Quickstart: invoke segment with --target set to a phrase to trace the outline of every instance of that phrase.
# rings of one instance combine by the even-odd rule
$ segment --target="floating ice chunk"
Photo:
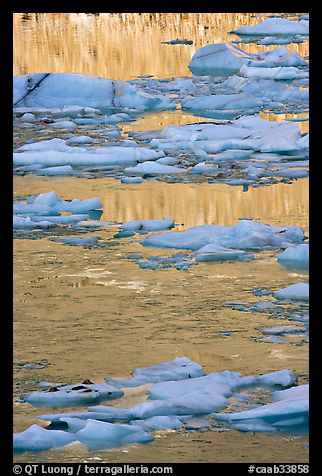
[[[35,142],[28,144],[26,144],[16,150],[16,152],[37,151],[41,151],[52,150],[66,152],[72,152],[79,151],[79,149],[73,149],[67,145],[65,140],[57,138],[53,138],[55,139],[48,140],[44,140]]]
[[[113,114],[109,116],[106,116],[105,120],[103,121],[106,123],[117,123],[129,121],[131,119],[129,115],[125,113],[120,113],[116,114]]]
[[[249,66],[255,66],[269,68],[277,66],[285,67],[289,67],[308,66],[308,62],[303,59],[296,51],[291,51],[286,48],[282,46],[265,52],[259,53],[256,58],[249,63]]]
[[[44,205],[50,207],[51,207],[55,204],[60,200],[59,196],[53,191],[52,192],[44,193],[36,195],[30,196],[27,201],[28,204],[39,205]]]
[[[193,74],[200,75],[214,75],[223,76],[238,72],[242,64],[247,64],[251,59],[255,58],[255,55],[249,54],[237,47],[229,43],[223,43],[221,44],[210,44],[203,47],[196,51],[189,65],[189,68]]]
[[[43,220],[45,220],[49,222],[54,224],[56,223],[68,225],[69,224],[73,224],[78,222],[82,220],[86,220],[90,217],[89,216],[88,214],[72,214],[74,215],[53,216],[45,216],[39,217],[33,216],[33,221],[36,222]]]
[[[16,229],[22,229],[43,228],[50,228],[55,226],[55,225],[47,220],[42,220],[38,222],[33,221],[30,217],[27,217],[15,215],[13,217],[13,228]]]
[[[205,162],[200,162],[194,166],[190,172],[190,173],[195,174],[212,174],[212,175],[221,173],[220,172],[220,171],[216,165],[207,163]]]
[[[284,35],[309,35],[309,21],[304,20],[298,21],[293,21],[281,18],[271,18],[260,22],[254,26],[243,26],[238,29],[231,32],[232,33],[240,35],[258,36],[275,35],[281,36]]]
[[[78,199],[74,199],[70,201],[61,200],[53,205],[52,208],[54,211],[61,212],[80,213],[92,210],[102,209],[103,207],[101,201],[97,198],[86,199],[82,200]]]
[[[182,79],[178,78],[167,83],[165,89],[169,91],[179,91],[180,93],[184,93],[186,93],[184,94],[196,92],[197,88],[191,79]]]
[[[250,185],[254,184],[256,182],[254,180],[240,179],[234,179],[226,182],[227,185],[235,186],[239,186]]]
[[[129,411],[134,418],[141,418],[145,419],[153,416],[164,415],[193,415],[210,413],[226,407],[229,403],[228,399],[236,389],[252,386],[261,385],[276,385],[277,381],[282,387],[286,381],[288,386],[291,380],[289,375],[284,374],[268,376],[265,382],[265,376],[257,377],[253,376],[245,377],[235,372],[226,371],[210,374],[206,376],[183,380],[175,382],[169,381],[155,384],[148,390],[151,398],[155,399],[154,401],[146,402],[131,408]]]
[[[163,400],[160,399],[143,403],[131,408],[130,413],[134,419],[144,419],[156,416],[171,415],[196,415],[214,412],[222,409],[226,407],[228,403],[228,399],[224,396],[229,394],[229,387],[221,386],[210,386],[201,390],[191,391],[184,395]]]
[[[164,165],[159,163],[148,161],[143,162],[145,163],[140,163],[135,167],[131,167],[125,168],[124,173],[131,175],[156,175],[160,174],[164,175],[173,174],[184,173],[186,169],[167,165]]]
[[[100,421],[111,422],[119,421],[124,422],[128,422],[132,419],[129,413],[129,409],[109,406],[91,406],[89,411],[86,412],[72,413],[47,414],[38,416],[37,418],[54,423],[59,423],[61,420],[61,418],[75,418],[84,420],[93,419]]]
[[[159,159],[156,160],[156,163],[159,163],[165,165],[169,165],[174,166],[172,165],[176,165],[181,161],[176,157],[172,157],[166,156],[168,157],[163,157]]]
[[[169,218],[164,218],[161,220],[144,220],[128,222],[121,225],[121,230],[132,231],[157,231],[161,230],[170,229],[175,226],[173,219]]]
[[[307,384],[305,385],[297,386],[284,390],[276,391],[272,393],[273,400],[275,401],[279,401],[288,399],[299,398],[309,398],[309,385]]]
[[[169,126],[163,129],[160,138],[151,140],[150,147],[158,147],[163,149],[170,146],[175,149],[190,149],[194,151],[195,155],[199,157],[204,161],[215,163],[219,161],[242,158],[246,158],[251,155],[251,151],[274,152],[292,151],[301,149],[298,141],[301,137],[301,133],[298,124],[289,122],[276,122],[264,120],[257,116],[245,116],[236,120],[223,124],[210,123],[202,124],[195,124],[180,126]],[[263,86],[258,85],[258,90],[256,94],[264,96]],[[222,155],[218,154],[210,157],[207,154],[217,153],[222,151]]]
[[[257,377],[258,384],[272,387],[277,386],[281,386],[285,388],[289,387],[297,382],[297,378],[294,372],[286,369],[277,371],[261,375],[261,376]]]
[[[203,370],[201,366],[186,357],[180,357],[182,358],[177,358],[172,361],[163,363],[159,365],[148,367],[134,369],[132,379],[125,380],[121,380],[110,378],[105,378],[106,382],[118,387],[134,387],[148,383],[163,382],[169,380],[182,380],[182,379],[198,377],[203,375]]]
[[[240,48],[230,43],[224,43],[220,44],[213,44],[207,45],[199,49],[194,55],[189,65],[189,69],[196,75],[206,75],[227,76],[238,72],[243,65],[250,66],[268,67],[281,66],[304,66],[308,63],[300,57],[296,52],[291,52],[283,47],[278,48],[255,55],[244,51]]]
[[[255,259],[255,256],[244,251],[240,250],[235,250],[223,247],[216,244],[207,244],[195,252],[195,257],[198,262],[211,262],[215,261],[217,262],[222,261],[241,260],[246,261],[250,260]]]
[[[56,176],[69,175],[73,175],[74,173],[73,169],[70,165],[67,165],[63,166],[45,168],[41,168],[35,172],[39,175],[48,176]]]
[[[189,45],[193,44],[193,42],[192,40],[184,39],[174,39],[176,40],[172,40],[161,42],[163,44],[171,44],[169,45],[182,44]]]
[[[19,76],[14,78],[13,85],[13,104],[15,105],[19,103],[25,96],[33,86],[43,80],[46,74],[42,73],[36,73],[31,76],[27,75]]]
[[[250,220],[239,220],[234,226],[204,225],[193,227],[184,232],[172,232],[150,236],[141,241],[143,246],[156,246],[168,248],[177,248],[197,250],[208,244],[214,244],[228,248],[232,248],[241,250],[252,249],[257,250],[264,249],[277,248],[284,246],[288,243],[300,243],[304,238],[303,231],[298,227],[277,227]]]
[[[33,215],[37,216],[42,215],[46,215],[50,216],[55,215],[59,215],[58,211],[49,206],[45,205],[31,204],[24,203],[20,203],[18,204],[14,204],[13,207],[13,214]]]
[[[268,336],[263,338],[259,340],[266,343],[283,343],[288,341],[286,339],[282,337],[272,336]]]
[[[35,151],[27,151],[13,154],[13,163],[17,165],[29,165],[35,163],[50,166],[69,165],[73,166],[92,165],[130,165],[135,164],[140,160],[154,160],[160,157],[160,153],[153,150],[141,147],[133,147],[111,146],[98,149],[95,152],[92,148],[92,152],[85,152],[74,147],[70,147],[71,151],[66,152],[53,150]]]
[[[263,176],[280,177],[287,178],[291,178],[295,179],[304,178],[308,176],[310,171],[306,170],[297,170],[281,169],[283,170],[274,171],[270,171],[268,170],[261,175]]]
[[[277,392],[276,391],[273,395],[277,401],[248,410],[242,412],[215,414],[216,420],[222,421],[226,421],[234,427],[246,431],[273,431],[280,430],[295,431],[307,431],[309,410],[308,389],[300,387],[295,387],[291,389]],[[236,423],[242,423],[244,426],[236,426]],[[260,423],[264,424],[261,427]]]
[[[141,177],[122,177],[121,179],[121,183],[129,184],[134,183],[140,183],[144,182],[144,179]]]
[[[90,144],[94,142],[94,138],[87,136],[82,135],[80,136],[75,136],[70,138],[65,142],[69,145],[70,144]]]
[[[276,326],[268,328],[261,328],[262,333],[266,335],[287,335],[292,334],[306,333],[308,329],[306,326],[303,326],[290,325],[286,326]]]
[[[307,41],[307,36],[305,35],[293,35],[295,36],[286,37],[284,38],[271,36],[267,36],[261,39],[262,38],[255,38],[257,39],[252,38],[249,40],[242,41],[246,43],[251,42],[255,42],[258,44],[269,46],[270,45],[286,45],[292,43],[303,43],[306,39]],[[236,42],[239,43],[239,41]]]
[[[83,384],[68,385],[57,387],[46,388],[40,391],[36,391],[22,397],[22,400],[36,406],[46,406],[53,407],[73,405],[96,404],[103,400],[118,398],[125,394],[119,389],[107,384],[92,384],[81,383]]]
[[[309,146],[309,134],[305,134],[304,136],[299,139],[298,138],[297,144],[301,149],[304,148],[308,148]]]
[[[296,283],[273,293],[274,297],[280,300],[298,300],[305,301],[309,300],[309,284],[305,283]]]
[[[241,111],[246,111],[250,109],[254,110],[259,111],[263,104],[262,100],[259,99],[244,93],[235,95],[235,94],[218,95],[201,96],[194,98],[189,98],[182,101],[182,108],[200,111],[203,110],[218,110]]]
[[[34,122],[36,119],[34,114],[30,113],[26,113],[21,116],[21,120],[29,122]]]
[[[63,129],[69,129],[67,130],[75,129],[77,126],[78,125],[74,122],[66,120],[65,121],[61,120],[51,124],[49,124],[50,129],[51,128],[58,129],[62,128]]]
[[[111,448],[129,444],[141,443],[142,444],[147,443],[153,440],[153,436],[143,431],[140,427],[135,425],[117,424],[111,423],[88,419],[83,429],[77,432],[74,436],[77,440],[86,445],[90,450],[96,450],[106,448]]]
[[[309,73],[305,71],[302,71],[295,67],[281,67],[283,66],[269,68],[267,67],[263,68],[255,67],[250,67],[243,65],[239,72],[240,75],[251,79],[262,79],[285,80],[290,80],[294,79],[307,78],[309,77]]]
[[[278,255],[277,259],[279,263],[285,266],[301,268],[309,268],[309,244],[301,244],[296,246],[291,246],[287,248],[282,252]]]
[[[133,424],[141,428],[146,431],[170,430],[180,429],[184,426],[179,419],[173,417],[163,416],[156,416],[154,417],[148,418],[144,420],[135,420],[130,423],[131,425]]]
[[[69,73],[38,73],[13,78],[14,92],[14,105],[23,106],[37,106],[51,108],[69,106],[115,107],[118,108],[132,108],[141,110],[167,108],[174,109],[175,105],[167,98],[163,96],[153,96],[138,90],[125,81],[115,81],[108,79],[92,76]],[[29,82],[33,84],[33,89],[28,86]]]
[[[67,237],[65,238],[50,238],[50,242],[51,241],[57,242],[72,246],[90,246],[94,245],[100,240],[100,236],[90,236],[92,237],[76,238]]]
[[[34,424],[26,430],[20,433],[13,434],[13,447],[14,451],[18,452],[31,451],[42,451],[64,446],[74,441],[74,436],[64,431],[58,430],[47,430],[39,426]]]
[[[239,78],[244,81],[234,88],[238,92],[243,92],[260,98],[268,104],[268,106],[273,107],[273,103],[276,102],[286,104],[298,104],[307,103],[309,99],[309,92],[288,84],[278,82],[272,79],[253,79]]]

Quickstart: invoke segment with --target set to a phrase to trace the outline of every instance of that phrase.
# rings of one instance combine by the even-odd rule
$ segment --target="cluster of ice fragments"
[[[299,125],[291,122],[270,122],[253,115],[263,110],[281,112],[304,111],[308,105],[308,62],[297,54],[282,47],[258,54],[250,54],[230,43],[207,45],[196,52],[189,66],[197,76],[164,80],[141,78],[128,82],[64,73],[43,74],[39,73],[14,78],[14,112],[19,129],[35,129],[46,138],[56,131],[64,131],[66,139],[37,140],[15,149],[13,159],[15,173],[34,173],[45,176],[74,175],[93,173],[111,174],[121,179],[122,183],[142,183],[142,177],[157,176],[172,176],[174,180],[181,180],[188,175],[191,180],[203,175],[212,179],[224,180],[231,185],[252,185],[269,183],[277,179],[296,179],[308,176],[308,134],[301,135]],[[125,138],[117,124],[135,119],[140,111],[159,109],[174,109],[179,102],[183,110],[210,118],[223,118],[227,121],[166,127],[161,131],[150,131],[143,133],[128,132],[132,140]],[[84,125],[91,135],[75,134]],[[240,115],[246,116],[229,122]],[[230,78],[222,77],[224,73]]]
[[[103,208],[102,204],[98,198],[93,198],[82,200],[77,199],[69,200],[61,200],[55,192],[49,192],[28,197],[27,202],[17,203],[13,205],[13,229],[26,230],[48,228],[54,227],[58,225],[65,225],[74,224],[90,219],[90,212]],[[67,215],[62,215],[62,213],[70,213]]]
[[[306,431],[308,419],[308,385],[295,387],[297,376],[291,370],[282,370],[258,376],[243,377],[240,373],[227,371],[204,374],[202,367],[185,356],[159,365],[134,370],[132,378],[125,380],[106,378],[107,384],[94,384],[88,381],[78,385],[55,386],[24,396],[24,401],[39,405],[55,406],[78,405],[88,402],[92,404],[86,412],[46,414],[38,417],[52,424],[46,428],[35,425],[20,433],[14,434],[14,450],[19,452],[28,451],[38,451],[65,446],[73,442],[85,444],[89,450],[94,450],[138,443],[147,443],[155,438],[149,432],[164,430],[186,430],[203,427],[200,417],[208,415],[209,420],[204,422],[204,428],[210,428],[222,420],[233,428],[243,431]],[[244,396],[246,403],[244,411],[231,413],[217,413],[230,406],[230,397],[239,392],[255,387],[280,390],[272,393],[273,403],[263,404],[249,410],[247,406],[247,392]],[[123,395],[121,388],[142,386],[140,385],[151,384],[147,389],[149,400],[130,408],[106,406],[94,406],[99,398],[117,398]],[[51,384],[45,383],[45,387]]]
[[[147,161],[134,167],[125,168],[124,173],[130,175],[153,175],[158,173],[175,174],[186,172],[190,175],[204,174],[217,176],[219,174],[225,175],[227,169],[233,165],[243,174],[250,184],[271,177],[281,177],[296,178],[308,176],[308,135],[302,136],[298,124],[291,122],[273,122],[262,119],[257,116],[244,116],[238,119],[222,123],[210,122],[190,124],[179,126],[167,126],[150,140],[148,134],[142,133],[132,133],[133,137],[141,140],[148,139],[149,148],[173,156],[179,156],[183,154],[193,157],[191,161],[196,164],[188,169],[171,165],[161,165],[157,162]],[[203,98],[196,98],[188,101],[198,101]],[[213,96],[216,102],[219,96]],[[211,102],[208,97],[208,107]]]
[[[200,262],[218,262],[239,260],[246,261],[255,259],[255,254],[249,251],[259,251],[267,249],[286,249],[277,256],[280,263],[280,256],[286,253],[286,257],[293,249],[293,267],[303,269],[307,264],[303,262],[303,249],[308,254],[308,244],[301,244],[305,237],[301,228],[288,226],[283,227],[268,225],[252,219],[241,219],[233,226],[203,225],[193,227],[183,232],[173,232],[152,234],[142,240],[141,245],[148,247],[175,248],[185,250],[190,250],[190,253],[176,253],[169,257],[151,256],[144,259],[141,254],[135,253],[128,256],[129,259],[134,259],[140,268],[156,270],[172,268],[186,271]],[[133,236],[138,232],[142,234],[173,228],[175,223],[170,218],[161,220],[147,220],[125,223],[120,226],[120,231],[114,238],[124,238]],[[285,261],[284,265],[289,265],[289,261]]]

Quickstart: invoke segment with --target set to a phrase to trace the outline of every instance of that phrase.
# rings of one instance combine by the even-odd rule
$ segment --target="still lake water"
[[[250,290],[263,286],[277,289],[299,281],[308,282],[308,276],[286,270],[277,264],[275,251],[260,252],[261,259],[246,263],[199,264],[186,273],[172,269],[155,271],[140,269],[125,256],[136,251],[146,256],[169,256],[174,250],[142,248],[139,243],[127,238],[108,248],[88,250],[64,246],[44,238],[35,240],[18,239],[14,244],[14,362],[48,360],[50,366],[41,370],[14,369],[14,391],[30,389],[38,380],[58,382],[78,382],[87,378],[100,383],[105,376],[128,377],[133,368],[157,364],[184,355],[203,365],[206,372],[227,370],[239,371],[246,375],[264,373],[285,368],[293,370],[300,376],[299,383],[305,383],[308,376],[308,346],[301,336],[289,337],[283,345],[257,341],[261,334],[256,327],[289,324],[286,320],[270,319],[268,314],[235,311],[223,305],[228,301],[258,302]],[[119,79],[132,79],[138,75],[151,74],[158,78],[189,76],[188,64],[195,50],[206,44],[237,39],[226,32],[243,25],[252,25],[260,21],[251,14],[14,14],[14,75],[43,71],[75,72]],[[125,185],[111,178],[86,179],[67,177],[45,178],[27,175],[14,178],[14,196],[23,196],[55,190],[63,199],[99,197],[104,205],[103,219],[122,222],[132,220],[171,217],[179,224],[178,230],[206,223],[233,225],[239,217],[254,217],[270,224],[302,226],[308,236],[308,179],[302,179],[290,184],[283,183],[247,190],[222,184],[172,184],[149,180],[139,185]],[[91,453],[80,446],[15,457],[15,461],[40,462],[306,462],[308,458],[307,438],[294,435],[211,430],[202,432],[169,431],[159,432],[153,443]],[[135,123],[126,124],[123,131],[159,129],[169,124],[183,123],[197,118],[175,111],[156,114],[146,114]],[[35,415],[48,412],[14,400],[14,431],[22,431],[33,423],[43,424]],[[145,389],[128,389],[123,399],[111,403],[116,406],[131,406],[146,399]],[[184,37],[194,41],[193,45],[164,45],[160,42]],[[308,44],[288,45],[304,56],[308,55]],[[263,51],[268,48],[248,44],[239,46],[248,51]],[[115,230],[107,229],[98,233],[103,238],[112,237]],[[269,120],[283,120],[290,117],[270,115]],[[309,123],[300,123],[304,133]],[[221,333],[228,330],[233,332],[228,336]]]

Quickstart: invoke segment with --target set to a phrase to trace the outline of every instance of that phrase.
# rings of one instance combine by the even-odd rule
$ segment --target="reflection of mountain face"
[[[103,205],[103,214],[101,220],[124,222],[139,220],[156,219],[167,217],[173,218],[176,224],[184,224],[185,228],[205,224],[234,225],[239,218],[254,217],[265,223],[276,225],[301,226],[306,234],[308,233],[308,179],[295,180],[292,185],[281,183],[259,188],[249,188],[245,194],[240,187],[229,187],[224,184],[192,183],[188,184],[147,181],[140,184],[124,185],[113,179],[97,179],[91,183],[91,189],[87,191],[87,179],[68,177],[56,178],[55,183],[56,193],[66,199],[77,197],[84,199],[96,196],[100,199]],[[20,195],[30,195],[30,182],[23,177],[14,177],[14,186]],[[42,193],[49,192],[53,189],[50,181],[45,182],[39,177],[32,177],[32,187]]]
[[[286,184],[271,185],[268,187],[250,188],[247,193],[242,192],[242,189],[219,184],[176,184],[158,183],[154,182],[141,184],[135,189],[119,189],[111,188],[105,198],[101,197],[104,208],[103,220],[117,220],[123,222],[132,220],[155,219],[166,217],[172,217],[176,223],[184,224],[185,228],[203,224],[233,225],[240,218],[253,217],[269,224],[296,225],[301,226],[307,233],[308,225],[308,202],[307,179],[302,179],[290,185]]]
[[[115,79],[129,79],[141,74],[152,74],[156,77],[177,77],[191,74],[187,67],[196,49],[210,43],[218,43],[235,40],[236,36],[229,35],[229,31],[236,29],[244,25],[254,25],[263,19],[253,18],[251,13],[192,13],[116,14],[103,13],[98,15],[69,13],[28,14],[27,19],[25,14],[15,13],[14,18],[14,76],[40,71],[61,72],[75,72],[100,76]],[[298,51],[301,56],[308,56],[308,42],[288,45],[288,49]],[[191,39],[194,45],[173,45],[161,44],[162,41],[177,39]],[[267,48],[253,44],[244,44],[243,49],[252,53],[266,50]]]

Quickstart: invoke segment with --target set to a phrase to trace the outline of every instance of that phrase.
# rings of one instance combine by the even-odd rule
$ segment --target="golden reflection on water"
[[[190,75],[188,65],[196,50],[209,43],[231,42],[238,38],[228,32],[244,25],[255,25],[265,18],[252,18],[252,13],[106,13],[95,14],[75,13],[15,13],[13,16],[14,76],[36,72],[74,72],[122,80],[130,79],[138,75],[150,74],[160,78]],[[308,42],[287,45],[288,49],[297,51],[303,56],[308,56]],[[254,53],[274,48],[248,44],[239,44],[244,50]],[[177,38],[193,40],[193,45],[173,45],[161,44],[162,41],[169,41]]]
[[[287,121],[291,119],[298,118],[307,118],[308,116],[308,112],[295,114],[280,114],[268,113],[260,112],[259,115],[263,119],[272,121],[281,122]],[[298,124],[302,134],[305,133],[309,133],[309,121],[301,121],[295,123]]]
[[[167,126],[174,125],[182,125],[205,121],[212,121],[209,118],[185,113],[178,109],[178,110],[153,113],[147,113],[138,118],[135,122],[127,123],[122,124],[122,130],[125,132],[133,131],[144,132],[142,131],[160,130]]]
[[[224,184],[171,184],[162,182],[148,181],[138,185],[124,185],[113,179],[98,179],[92,180],[68,177],[60,178],[44,178],[30,175],[23,177],[14,177],[14,185],[15,195],[30,195],[36,189],[38,194],[54,190],[63,199],[99,197],[104,207],[104,212],[101,219],[123,222],[134,220],[151,219],[159,219],[165,217],[172,217],[177,223],[184,224],[185,228],[205,224],[233,225],[239,218],[254,217],[271,224],[286,225],[299,225],[308,233],[308,179],[303,179],[296,181],[291,185],[282,183],[258,188],[250,188],[247,192],[243,192],[241,187],[228,186]]]

